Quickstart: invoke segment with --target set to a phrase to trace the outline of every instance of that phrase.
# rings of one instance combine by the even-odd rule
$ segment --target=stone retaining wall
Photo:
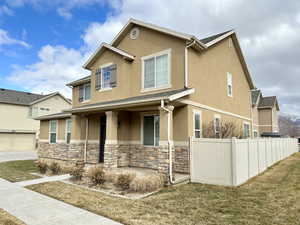
[[[129,159],[130,161],[129,166],[136,167],[148,168],[153,169],[157,169],[158,167],[158,161],[159,147],[146,147],[142,145],[130,145],[130,155]]]
[[[189,157],[189,147],[185,146],[180,146],[175,147],[175,155],[174,170],[175,172],[184,173],[190,173]]]

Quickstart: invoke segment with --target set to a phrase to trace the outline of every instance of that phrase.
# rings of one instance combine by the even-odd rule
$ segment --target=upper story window
[[[170,86],[170,75],[171,51],[170,49],[148,56],[142,57],[142,86],[143,90],[161,88],[166,88]]]
[[[30,106],[28,112],[28,118],[34,118],[38,116],[38,107],[32,106]]]
[[[201,136],[201,112],[197,111],[194,111],[194,137],[196,138],[200,138]]]
[[[229,97],[233,97],[233,93],[232,78],[232,74],[228,72],[227,73],[227,94]]]
[[[57,137],[57,120],[51,120],[50,122],[49,135],[50,143],[56,143]]]
[[[79,86],[79,102],[81,102],[89,100],[91,97],[91,87],[90,83],[85,83],[87,84],[83,84]]]
[[[105,90],[110,89],[117,86],[117,68],[116,64],[114,64],[110,63],[102,66],[98,69],[96,71],[95,76],[96,74],[96,79],[95,86],[96,90]]]

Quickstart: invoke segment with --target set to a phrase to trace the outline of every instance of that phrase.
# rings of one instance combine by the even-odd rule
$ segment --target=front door
[[[104,161],[104,151],[106,136],[106,116],[101,116],[100,119],[100,139],[99,152],[100,150],[99,159],[99,163],[103,163]]]

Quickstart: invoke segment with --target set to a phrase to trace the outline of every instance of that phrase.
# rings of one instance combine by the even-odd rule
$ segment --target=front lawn
[[[0,224],[3,225],[25,225],[24,223],[8,213],[2,209],[0,209]]]
[[[233,224],[240,225],[300,225],[300,153],[298,153],[277,164],[261,175],[253,179],[246,184],[238,188],[223,187],[219,186],[196,184],[189,184],[166,188],[160,192],[150,197],[140,200],[131,200],[107,196],[108,195],[59,182],[54,182],[35,185],[29,187],[30,189],[55,198],[76,206],[110,218],[125,224],[170,224],[229,225]]]
[[[34,162],[34,160],[24,160],[22,161],[12,161],[0,163],[0,178],[2,178],[8,180],[12,182],[17,182],[27,180],[35,179],[40,177],[32,175],[29,173],[38,172],[38,170]]]

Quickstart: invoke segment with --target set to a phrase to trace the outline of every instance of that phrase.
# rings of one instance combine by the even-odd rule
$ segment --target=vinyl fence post
[[[250,139],[248,139],[247,148],[248,158],[247,162],[248,160],[248,180],[250,177]]]
[[[232,184],[233,186],[237,186],[237,154],[236,139],[234,136],[231,140],[231,147],[232,161],[231,165],[232,171]]]

